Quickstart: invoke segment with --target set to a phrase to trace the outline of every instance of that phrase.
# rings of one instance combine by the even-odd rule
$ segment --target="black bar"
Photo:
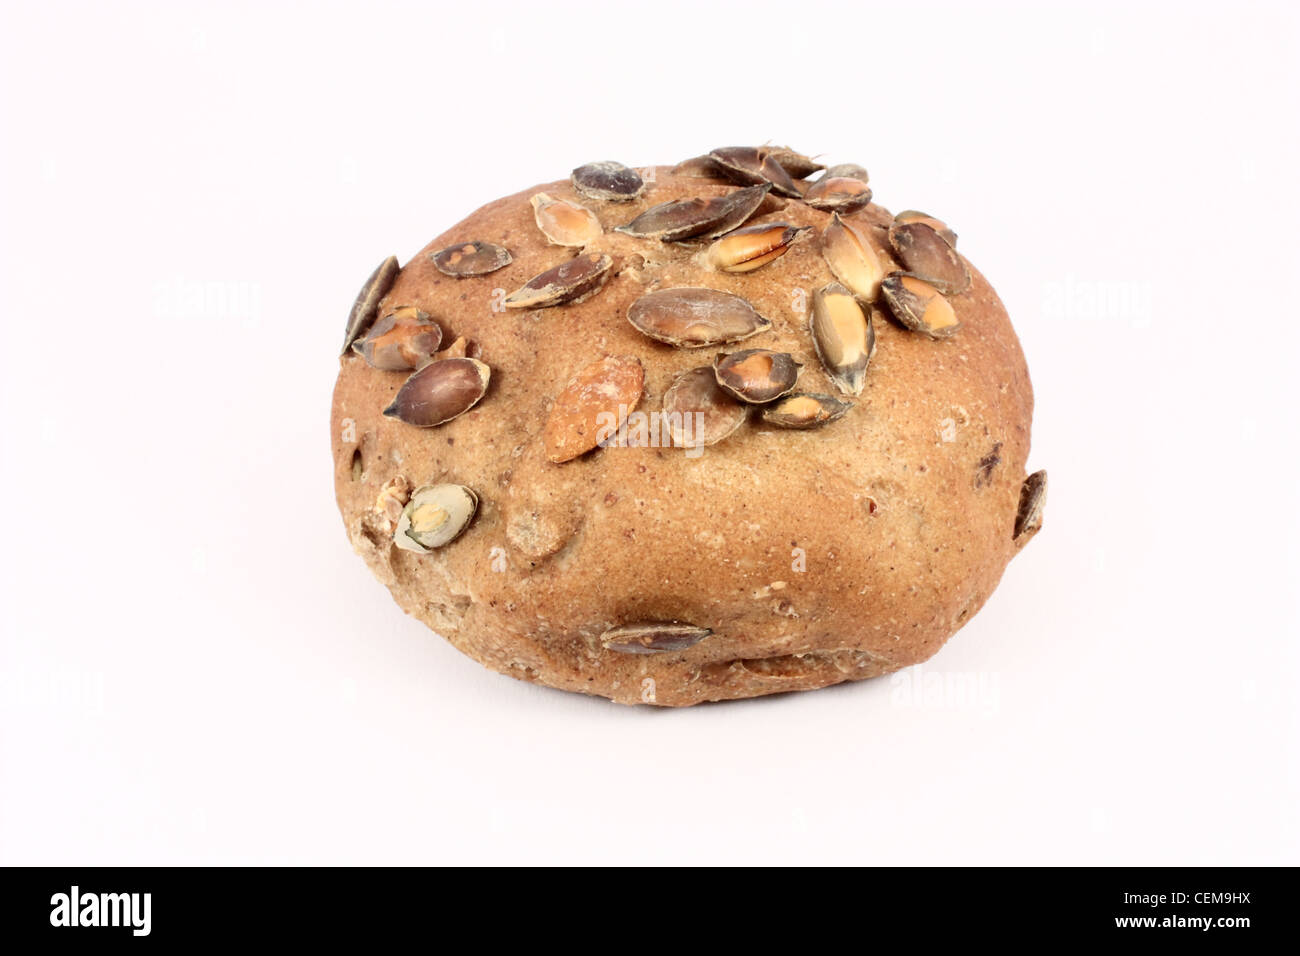
[[[674,926],[699,925],[705,932],[754,934],[767,943],[823,925],[851,925],[916,935],[927,944],[941,939],[1031,941],[1057,938],[1156,941],[1179,946],[1201,938],[1228,946],[1294,929],[1291,886],[1296,878],[1291,869],[875,869],[747,873],[713,870],[676,874],[639,870],[547,876],[499,871],[447,873],[418,869],[240,868],[12,868],[0,871],[7,890],[0,894],[0,939],[46,945],[75,939],[96,947],[112,941],[150,946],[152,941],[214,944],[259,941],[396,943],[406,938],[428,939],[431,925],[468,931],[490,927],[493,937],[558,920],[583,933],[599,925],[616,934],[675,933]],[[74,885],[80,906],[75,920],[70,916]],[[71,922],[114,922],[117,926],[71,926]]]

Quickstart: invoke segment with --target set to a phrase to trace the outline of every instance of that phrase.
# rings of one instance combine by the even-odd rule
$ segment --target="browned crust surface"
[[[549,462],[541,440],[551,401],[576,371],[606,356],[637,356],[646,369],[642,411],[658,410],[676,374],[710,362],[719,349],[678,349],[650,340],[628,324],[626,310],[644,292],[675,286],[709,286],[742,295],[773,323],[772,329],[733,347],[789,350],[804,366],[799,389],[838,394],[819,365],[801,308],[814,289],[834,280],[820,254],[819,236],[830,216],[794,200],[754,218],[815,226],[786,255],[750,274],[723,274],[699,266],[700,245],[662,243],[609,232],[650,206],[670,199],[721,195],[736,187],[706,179],[674,177],[662,166],[638,202],[616,204],[583,199],[563,180],[493,202],[437,238],[405,265],[382,306],[416,305],[442,323],[446,344],[464,335],[491,369],[490,390],[473,410],[440,428],[418,429],[381,416],[407,374],[374,370],[353,354],[342,358],[330,422],[338,501],[352,544],[403,607],[485,666],[514,677],[621,701],[677,705],[804,689],[875,676],[927,659],[983,605],[1018,547],[1011,535],[1029,448],[1032,392],[1024,359],[1003,305],[974,267],[972,288],[951,300],[963,327],[949,339],[935,341],[877,320],[877,346],[861,397],[843,419],[813,431],[785,431],[750,422],[696,458],[675,447],[604,448],[562,465]],[[587,250],[614,254],[618,270],[601,291],[580,303],[531,311],[494,311],[502,296],[579,251],[548,245],[534,224],[528,197],[539,191],[585,204],[597,213],[607,234]],[[399,475],[415,486],[445,481],[467,485],[481,496],[479,514],[463,536],[431,555],[418,555],[391,546],[391,524],[374,508],[382,487]],[[712,628],[713,634],[688,650],[635,656],[605,650],[599,636],[615,624],[672,619]],[[437,272],[427,253],[472,238],[503,244],[514,262],[487,276],[459,279]],[[874,204],[845,218],[862,229],[890,269],[886,211]]]

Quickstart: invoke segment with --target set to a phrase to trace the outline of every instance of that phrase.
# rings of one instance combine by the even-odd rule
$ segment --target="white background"
[[[0,372],[3,527],[0,668],[0,862],[50,864],[459,862],[780,863],[1300,863],[1296,427],[1300,12],[1284,4],[1040,5],[809,3],[514,3],[4,5],[0,41],[0,265],[8,352]],[[351,552],[332,498],[328,413],[342,323],[361,280],[384,254],[405,258],[480,204],[599,159],[668,164],[716,146],[767,141],[866,165],[879,203],[941,214],[1003,296],[1020,333],[1038,395],[1031,466],[1052,473],[1046,529],[1014,562],[989,606],[921,672],[811,694],[676,711],[624,708],[489,674],[401,612]]]

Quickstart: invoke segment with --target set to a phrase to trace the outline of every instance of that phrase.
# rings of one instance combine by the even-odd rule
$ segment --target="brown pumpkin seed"
[[[647,654],[685,650],[695,645],[712,633],[711,629],[673,621],[665,622],[648,622],[625,625],[609,629],[601,637],[602,645],[608,650],[622,653]]]
[[[893,272],[881,283],[881,291],[893,315],[905,328],[937,338],[949,336],[961,326],[950,302],[931,284],[907,273]]]
[[[479,501],[477,494],[469,488],[458,484],[439,484],[416,489],[403,509],[394,532],[393,541],[399,548],[417,553],[426,554],[453,541],[467,528],[476,513]]]
[[[543,308],[577,301],[598,291],[608,278],[614,263],[609,255],[582,254],[535,276],[519,289],[507,296],[503,303],[507,308]]]
[[[538,228],[552,244],[569,247],[583,247],[603,235],[603,229],[598,219],[592,211],[578,204],[563,200],[557,200],[545,193],[538,193],[531,197],[530,201]]]
[[[852,407],[852,403],[842,401],[827,394],[802,392],[789,395],[762,410],[761,417],[764,422],[779,428],[796,429],[807,429],[821,426],[842,417]]]
[[[398,392],[390,406],[383,411],[384,415],[418,427],[432,427],[448,422],[472,408],[486,393],[491,371],[485,363],[471,358],[448,358],[434,361],[412,374]]]
[[[823,256],[835,277],[854,294],[865,302],[871,302],[877,297],[884,274],[884,269],[874,248],[856,226],[842,220],[838,214],[833,214],[832,219],[821,236]]]
[[[771,187],[767,183],[733,191],[727,195],[710,199],[697,198],[665,202],[652,207],[615,231],[643,238],[654,238],[665,242],[713,238],[739,226],[753,214]]]
[[[766,149],[751,147],[728,147],[713,150],[708,154],[718,164],[728,179],[743,185],[769,183],[776,193],[797,199],[801,194],[790,175]]]
[[[769,223],[759,223],[737,229],[716,240],[705,253],[705,261],[712,268],[722,271],[736,273],[752,271],[784,255],[793,241],[811,227],[798,227],[782,222]]]
[[[628,310],[628,320],[639,331],[653,339],[678,347],[689,348],[720,345],[739,341],[769,329],[772,323],[762,316],[744,299],[734,294],[706,288],[670,288],[651,292],[637,299]]]
[[[814,160],[787,147],[767,147],[767,154],[781,166],[792,179],[804,179],[825,167]]]
[[[921,222],[930,226],[946,241],[955,248],[957,241],[957,236],[944,222],[926,213],[915,210],[906,210],[899,213],[894,217],[896,222],[903,223]]]
[[[415,369],[431,358],[441,345],[442,331],[439,325],[426,313],[412,306],[403,306],[378,319],[365,336],[353,345],[353,350],[359,354],[374,368],[385,370]]]
[[[814,208],[825,211],[848,213],[866,206],[872,198],[872,191],[864,181],[849,177],[833,177],[820,179],[812,185],[804,195],[804,201]]]
[[[583,165],[572,171],[571,180],[575,189],[586,198],[612,202],[624,202],[636,199],[644,189],[643,179],[637,171],[614,161],[602,161]]]
[[[819,180],[824,180],[836,178],[850,178],[857,179],[865,183],[869,181],[867,171],[862,165],[851,163],[833,165],[827,168]]]
[[[663,407],[668,429],[675,446],[688,448],[712,445],[723,440],[739,428],[748,415],[746,406],[737,402],[718,386],[712,367],[702,366],[679,374],[664,395]]]
[[[1027,535],[1033,535],[1041,528],[1047,493],[1047,471],[1041,470],[1028,476],[1022,486],[1013,533],[1013,541]]]
[[[389,290],[400,270],[396,257],[390,256],[380,264],[368,278],[356,297],[345,327],[345,338],[340,354],[346,354],[349,349],[374,321],[377,314],[379,303]]]
[[[449,246],[430,254],[430,259],[439,271],[449,276],[460,278],[479,276],[491,273],[511,263],[512,257],[511,253],[503,247],[489,242],[475,240]]]
[[[869,361],[875,345],[875,335],[872,321],[849,290],[839,283],[830,283],[814,292],[810,329],[817,353],[828,375],[839,389],[847,394],[859,395],[862,390]]]
[[[959,294],[970,288],[971,276],[965,264],[953,248],[936,230],[926,223],[913,221],[909,223],[895,223],[889,228],[888,237],[900,261],[908,272],[928,282],[945,295]]]
[[[566,462],[590,451],[614,435],[640,400],[644,383],[644,369],[636,357],[624,356],[606,358],[588,365],[566,383],[554,403],[544,428],[543,438],[548,458],[555,463]]]
[[[711,156],[703,155],[690,158],[675,165],[670,171],[672,175],[691,178],[701,178],[723,180],[727,178],[718,163]]]
[[[717,356],[713,365],[714,374],[719,386],[729,394],[746,403],[757,404],[771,402],[793,390],[802,367],[789,353],[760,349],[750,349]]]

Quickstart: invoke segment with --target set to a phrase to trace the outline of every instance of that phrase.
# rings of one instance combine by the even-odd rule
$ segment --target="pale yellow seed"
[[[436,531],[446,524],[450,517],[449,512],[437,504],[430,503],[415,507],[411,516],[411,525],[413,530],[421,535]]]
[[[876,251],[858,230],[835,215],[823,234],[822,240],[824,257],[836,278],[855,295],[867,302],[875,301],[879,293],[880,284],[884,277],[884,269]]]
[[[927,302],[920,320],[929,330],[938,331],[955,326],[959,323],[950,302],[930,284],[911,276],[900,276],[901,283],[905,289]]]
[[[821,347],[825,350],[827,359],[832,365],[841,366],[851,364],[866,355],[866,329],[864,317],[860,307],[851,296],[831,293],[825,297],[826,320],[829,325],[828,334],[821,342]]]
[[[603,230],[598,219],[591,210],[566,200],[557,200],[545,193],[539,193],[530,198],[530,202],[533,208],[535,221],[538,227],[552,244],[573,247],[585,246],[603,234]]]

